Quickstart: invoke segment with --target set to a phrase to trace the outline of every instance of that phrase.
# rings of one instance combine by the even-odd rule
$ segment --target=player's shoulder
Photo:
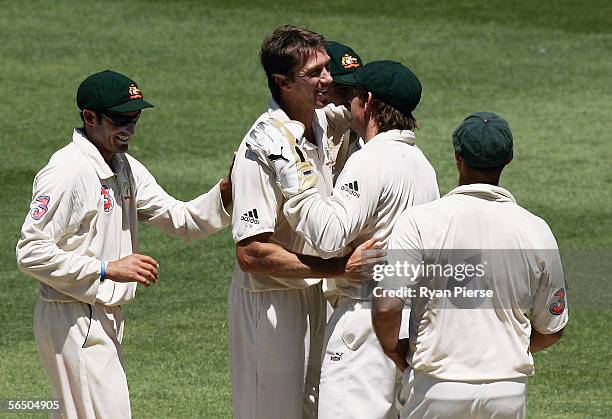
[[[258,125],[259,124],[263,122],[267,122],[274,118],[275,118],[274,112],[264,112],[257,118],[255,120],[252,124],[248,129],[245,134],[242,141],[242,144],[244,144],[246,140],[257,127]]]
[[[447,199],[449,197],[445,196],[440,198],[432,200],[428,202],[412,206],[406,209],[405,212],[416,218],[424,217],[425,218],[450,218],[450,214],[454,213],[452,209],[455,205]]]
[[[73,142],[71,142],[53,153],[48,162],[43,168],[41,168],[36,177],[48,176],[61,177],[66,178],[66,181],[84,174],[88,172],[87,162],[84,156]]]
[[[520,220],[520,225],[524,227],[523,230],[531,235],[545,239],[550,243],[554,243],[556,248],[556,241],[549,225],[543,218],[533,213],[526,208],[523,207],[516,202],[513,206],[514,214],[518,222]]]
[[[272,119],[276,119],[275,112],[263,112],[253,123],[249,129],[248,129],[236,151],[232,173],[232,178],[242,178],[251,176],[256,172],[267,173],[267,170],[261,165],[257,156],[247,145],[247,141],[252,135],[256,135],[255,130],[271,129],[271,124],[267,123]]]
[[[238,148],[236,155],[236,161],[243,159],[247,153],[249,149],[247,145],[247,140],[250,136],[254,135],[254,132],[257,128],[259,124],[261,128],[268,125],[260,125],[268,121],[274,117],[270,112],[265,112],[259,116],[253,123],[246,132]]]
[[[33,188],[37,193],[44,192],[46,195],[52,192],[59,193],[60,190],[64,193],[84,194],[87,185],[98,180],[95,170],[88,164],[87,160],[74,143],[69,143],[64,147],[56,151],[50,158],[47,164],[38,171],[34,178],[33,184]]]

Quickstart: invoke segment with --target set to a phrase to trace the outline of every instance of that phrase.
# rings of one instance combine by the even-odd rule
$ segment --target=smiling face
[[[322,107],[326,104],[325,95],[332,82],[332,78],[326,67],[329,61],[329,57],[324,49],[316,49],[309,57],[305,64],[297,72],[293,80],[285,78],[280,84],[281,89],[284,93],[283,100],[297,104],[304,109],[313,109]]]
[[[96,147],[100,152],[105,161],[110,164],[113,155],[117,153],[123,153],[128,152],[129,142],[135,131],[135,126],[141,111],[137,111],[122,113],[110,113],[107,115],[101,112],[96,113],[90,110],[83,110],[83,116],[87,137]]]

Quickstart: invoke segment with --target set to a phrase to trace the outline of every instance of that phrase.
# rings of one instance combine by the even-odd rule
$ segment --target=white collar
[[[75,127],[73,134],[72,141],[90,162],[96,171],[100,179],[106,179],[114,176],[114,173],[105,161],[100,153],[93,143],[87,138],[81,129]]]
[[[382,132],[377,134],[364,144],[364,148],[374,141],[380,142],[381,141],[396,141],[412,145],[416,145],[416,140],[414,132],[410,130],[405,130],[393,129],[388,131]]]
[[[449,192],[446,196],[457,194],[461,194],[468,195],[483,199],[490,201],[501,202],[511,202],[516,203],[516,200],[510,192],[504,188],[495,185],[478,183],[476,184],[470,184],[458,186]]]

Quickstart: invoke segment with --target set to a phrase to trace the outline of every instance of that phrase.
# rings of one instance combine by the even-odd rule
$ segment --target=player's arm
[[[419,280],[419,276],[412,278],[406,275],[395,274],[393,270],[383,270],[387,273],[381,277],[374,293],[372,316],[372,324],[384,352],[396,365],[402,372],[406,367],[409,348],[409,339],[399,339],[402,319],[402,311],[406,305],[407,296],[398,297],[387,294],[391,291],[400,291],[415,287]],[[415,222],[408,211],[399,218],[393,230],[389,240],[388,267],[401,266],[408,264],[420,265],[423,261],[421,252],[422,242]]]
[[[316,170],[299,146],[297,138],[301,138],[304,125],[272,120],[258,122],[245,138],[245,143],[254,157],[254,161],[261,163],[261,169],[267,172],[272,183],[276,183],[284,196],[289,198],[284,208],[284,214],[292,228],[304,237],[309,244],[323,257],[333,257],[346,252],[345,248],[363,228],[377,206],[380,181],[377,173],[371,174],[364,158],[360,159],[354,158],[349,163],[352,169],[346,168],[337,183],[332,197],[327,200],[319,196],[316,186]]]
[[[373,173],[370,169],[370,164],[361,156],[354,156],[346,165],[336,183],[331,196],[326,199],[320,196],[316,188],[310,189],[289,199],[284,206],[284,213],[289,223],[317,252],[326,257],[334,256],[351,243],[364,228],[376,210],[380,195],[381,181],[378,173]]]
[[[232,220],[227,210],[231,210],[231,181],[228,176],[219,182],[209,191],[188,202],[178,200],[168,194],[156,181],[150,172],[137,160],[129,158],[130,167],[133,173],[136,185],[136,191],[135,196],[139,220],[152,224],[164,232],[189,241],[211,235],[228,226]]]
[[[533,353],[543,350],[551,346],[560,340],[562,336],[564,329],[558,331],[550,334],[541,333],[536,330],[532,328],[530,339],[529,348],[530,352]]]
[[[361,252],[357,252],[350,258],[342,258],[326,261],[320,258],[292,253],[269,239],[277,226],[277,219],[283,200],[283,196],[270,170],[260,163],[258,157],[253,151],[243,144],[238,151],[232,177],[234,205],[232,221],[233,237],[236,243],[236,252],[238,263],[244,271],[273,277],[292,278],[313,278],[340,275],[347,271],[354,274],[359,272],[360,267],[372,263],[367,259],[377,252],[370,252],[362,258]]]
[[[76,233],[95,208],[88,208],[86,202],[88,193],[77,173],[63,167],[48,165],[35,177],[32,203],[21,230],[21,236],[16,247],[16,256],[19,269],[25,273],[61,292],[78,300],[91,304],[95,302],[99,285],[105,269],[109,278],[108,269],[112,262],[102,260],[95,257],[64,250],[58,244],[68,236]],[[137,256],[133,256],[128,262],[130,269],[115,269],[118,265],[114,265],[109,269],[117,276],[116,280],[122,282],[154,282],[156,278],[156,267],[153,274],[148,272],[152,269],[147,263],[131,261]],[[143,278],[139,273],[141,268],[146,271]]]
[[[547,348],[559,341],[569,318],[566,286],[560,257],[554,237],[550,234],[551,240],[550,250],[545,250],[545,260],[541,265],[543,269],[536,292],[530,318],[532,330],[530,338],[529,350],[533,353]]]
[[[369,275],[374,265],[381,263],[384,259],[384,252],[365,252],[363,250],[380,249],[381,245],[374,240],[370,240],[364,243],[350,255],[341,258],[323,259],[319,257],[292,253],[277,244],[270,241],[271,233],[263,233],[238,242],[236,248],[236,254],[239,265],[244,272],[254,273],[271,277],[281,277],[285,279],[324,278],[326,277],[341,276],[349,277],[357,280],[361,280]]]
[[[374,297],[372,315],[372,324],[376,335],[384,352],[395,364],[402,372],[407,366],[406,358],[408,351],[408,339],[399,339],[402,317],[402,312],[404,308],[404,301],[395,297]]]

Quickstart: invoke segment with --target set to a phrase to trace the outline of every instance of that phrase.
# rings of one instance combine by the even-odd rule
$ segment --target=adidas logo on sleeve
[[[240,219],[249,223],[254,224],[259,224],[259,219],[258,214],[256,209],[255,208],[243,214]]]
[[[353,181],[345,184],[341,187],[341,190],[345,192],[358,198],[360,197],[359,189],[357,181]]]

